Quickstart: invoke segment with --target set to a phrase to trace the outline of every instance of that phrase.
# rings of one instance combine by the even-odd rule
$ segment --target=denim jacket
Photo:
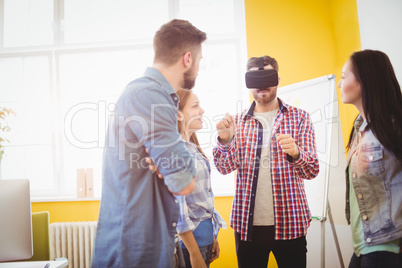
[[[352,138],[352,145],[348,155],[346,174],[346,218],[350,225],[349,186],[349,180],[348,169],[351,168],[352,180],[361,216],[364,236],[365,244],[369,246],[380,244],[397,239],[402,237],[402,163],[397,159],[393,153],[388,150],[380,143],[371,130],[367,128],[367,122],[359,115],[354,124],[354,134]]]

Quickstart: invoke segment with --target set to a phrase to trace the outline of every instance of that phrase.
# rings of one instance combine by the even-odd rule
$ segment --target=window
[[[200,98],[201,104],[206,110],[204,128],[197,133],[203,148],[211,158],[216,138],[215,124],[226,112],[235,113],[244,108],[241,103],[249,104],[248,92],[245,88],[243,79],[246,63],[244,12],[243,0],[154,0],[142,1],[119,0],[0,0],[0,107],[12,108],[18,115],[7,117],[11,130],[6,138],[10,140],[5,149],[6,155],[1,161],[0,177],[5,178],[30,178],[32,196],[76,196],[77,168],[94,168],[95,195],[100,197],[102,156],[108,119],[114,108],[114,103],[129,82],[142,75],[147,66],[151,66],[153,57],[152,39],[155,32],[161,25],[174,18],[186,19],[208,34],[208,39],[203,47],[203,58],[194,90]],[[233,175],[222,176],[213,168],[213,186],[216,194],[232,193],[234,188]]]

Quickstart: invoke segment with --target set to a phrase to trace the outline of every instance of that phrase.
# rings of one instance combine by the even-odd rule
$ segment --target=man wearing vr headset
[[[279,267],[306,267],[306,234],[311,218],[305,193],[303,179],[314,179],[319,173],[319,163],[316,150],[314,129],[308,113],[300,109],[286,104],[276,96],[279,81],[277,60],[268,56],[258,58],[254,57],[249,59],[247,64],[246,85],[250,90],[254,98],[250,108],[235,116],[228,114],[216,125],[219,135],[217,145],[213,151],[215,165],[220,173],[227,174],[237,170],[236,191],[233,202],[230,223],[235,231],[236,250],[239,267],[266,268],[270,252],[272,251]]]

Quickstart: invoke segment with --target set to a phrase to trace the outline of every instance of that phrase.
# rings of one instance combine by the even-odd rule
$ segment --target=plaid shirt
[[[181,234],[191,230],[194,231],[202,221],[212,218],[214,227],[214,236],[217,237],[220,228],[226,229],[226,223],[220,215],[214,208],[214,195],[211,186],[211,179],[210,175],[211,171],[209,161],[200,153],[196,147],[196,145],[183,140],[186,147],[193,156],[197,168],[195,187],[191,193],[185,196],[177,195],[175,196],[180,206],[180,213],[179,220],[177,224],[177,232]]]
[[[278,98],[280,106],[273,125],[270,148],[270,163],[275,225],[275,240],[282,240],[294,239],[306,235],[309,224],[311,220],[311,215],[306,198],[303,179],[313,179],[319,174],[319,162],[316,154],[315,137],[313,126],[308,113],[302,110],[286,104]],[[226,145],[222,145],[219,141],[213,152],[215,165],[220,173],[227,174],[237,170],[236,188],[230,220],[230,224],[234,230],[240,234],[242,240],[251,241],[253,222],[253,215],[263,136],[263,128],[261,124],[254,116],[255,101],[248,110],[246,110],[240,115],[236,115],[235,120],[237,128],[234,138]],[[295,140],[300,152],[299,160],[295,160],[289,155],[284,153],[276,140],[276,134],[290,134]]]

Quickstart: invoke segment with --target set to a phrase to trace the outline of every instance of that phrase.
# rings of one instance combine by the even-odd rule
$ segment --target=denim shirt
[[[391,241],[402,237],[402,163],[397,159],[393,153],[388,150],[380,143],[371,130],[367,128],[367,122],[359,115],[354,124],[354,134],[352,138],[352,145],[348,155],[348,165],[346,169],[346,218],[350,225],[349,175],[347,174],[351,168],[351,182],[354,188],[357,201],[361,216],[365,245],[376,245]]]
[[[128,85],[116,104],[116,109],[109,126],[104,153],[103,168],[103,186],[99,217],[92,262],[92,267],[142,267],[146,268],[161,267],[173,267],[175,243],[174,238],[179,215],[179,204],[169,189],[174,192],[180,191],[189,185],[196,173],[193,157],[186,148],[177,129],[177,113],[178,97],[169,83],[159,71],[153,68],[148,68],[143,77],[133,81]],[[148,164],[145,163],[146,147],[149,151],[149,154],[158,167],[165,179],[160,179],[148,169]]]

